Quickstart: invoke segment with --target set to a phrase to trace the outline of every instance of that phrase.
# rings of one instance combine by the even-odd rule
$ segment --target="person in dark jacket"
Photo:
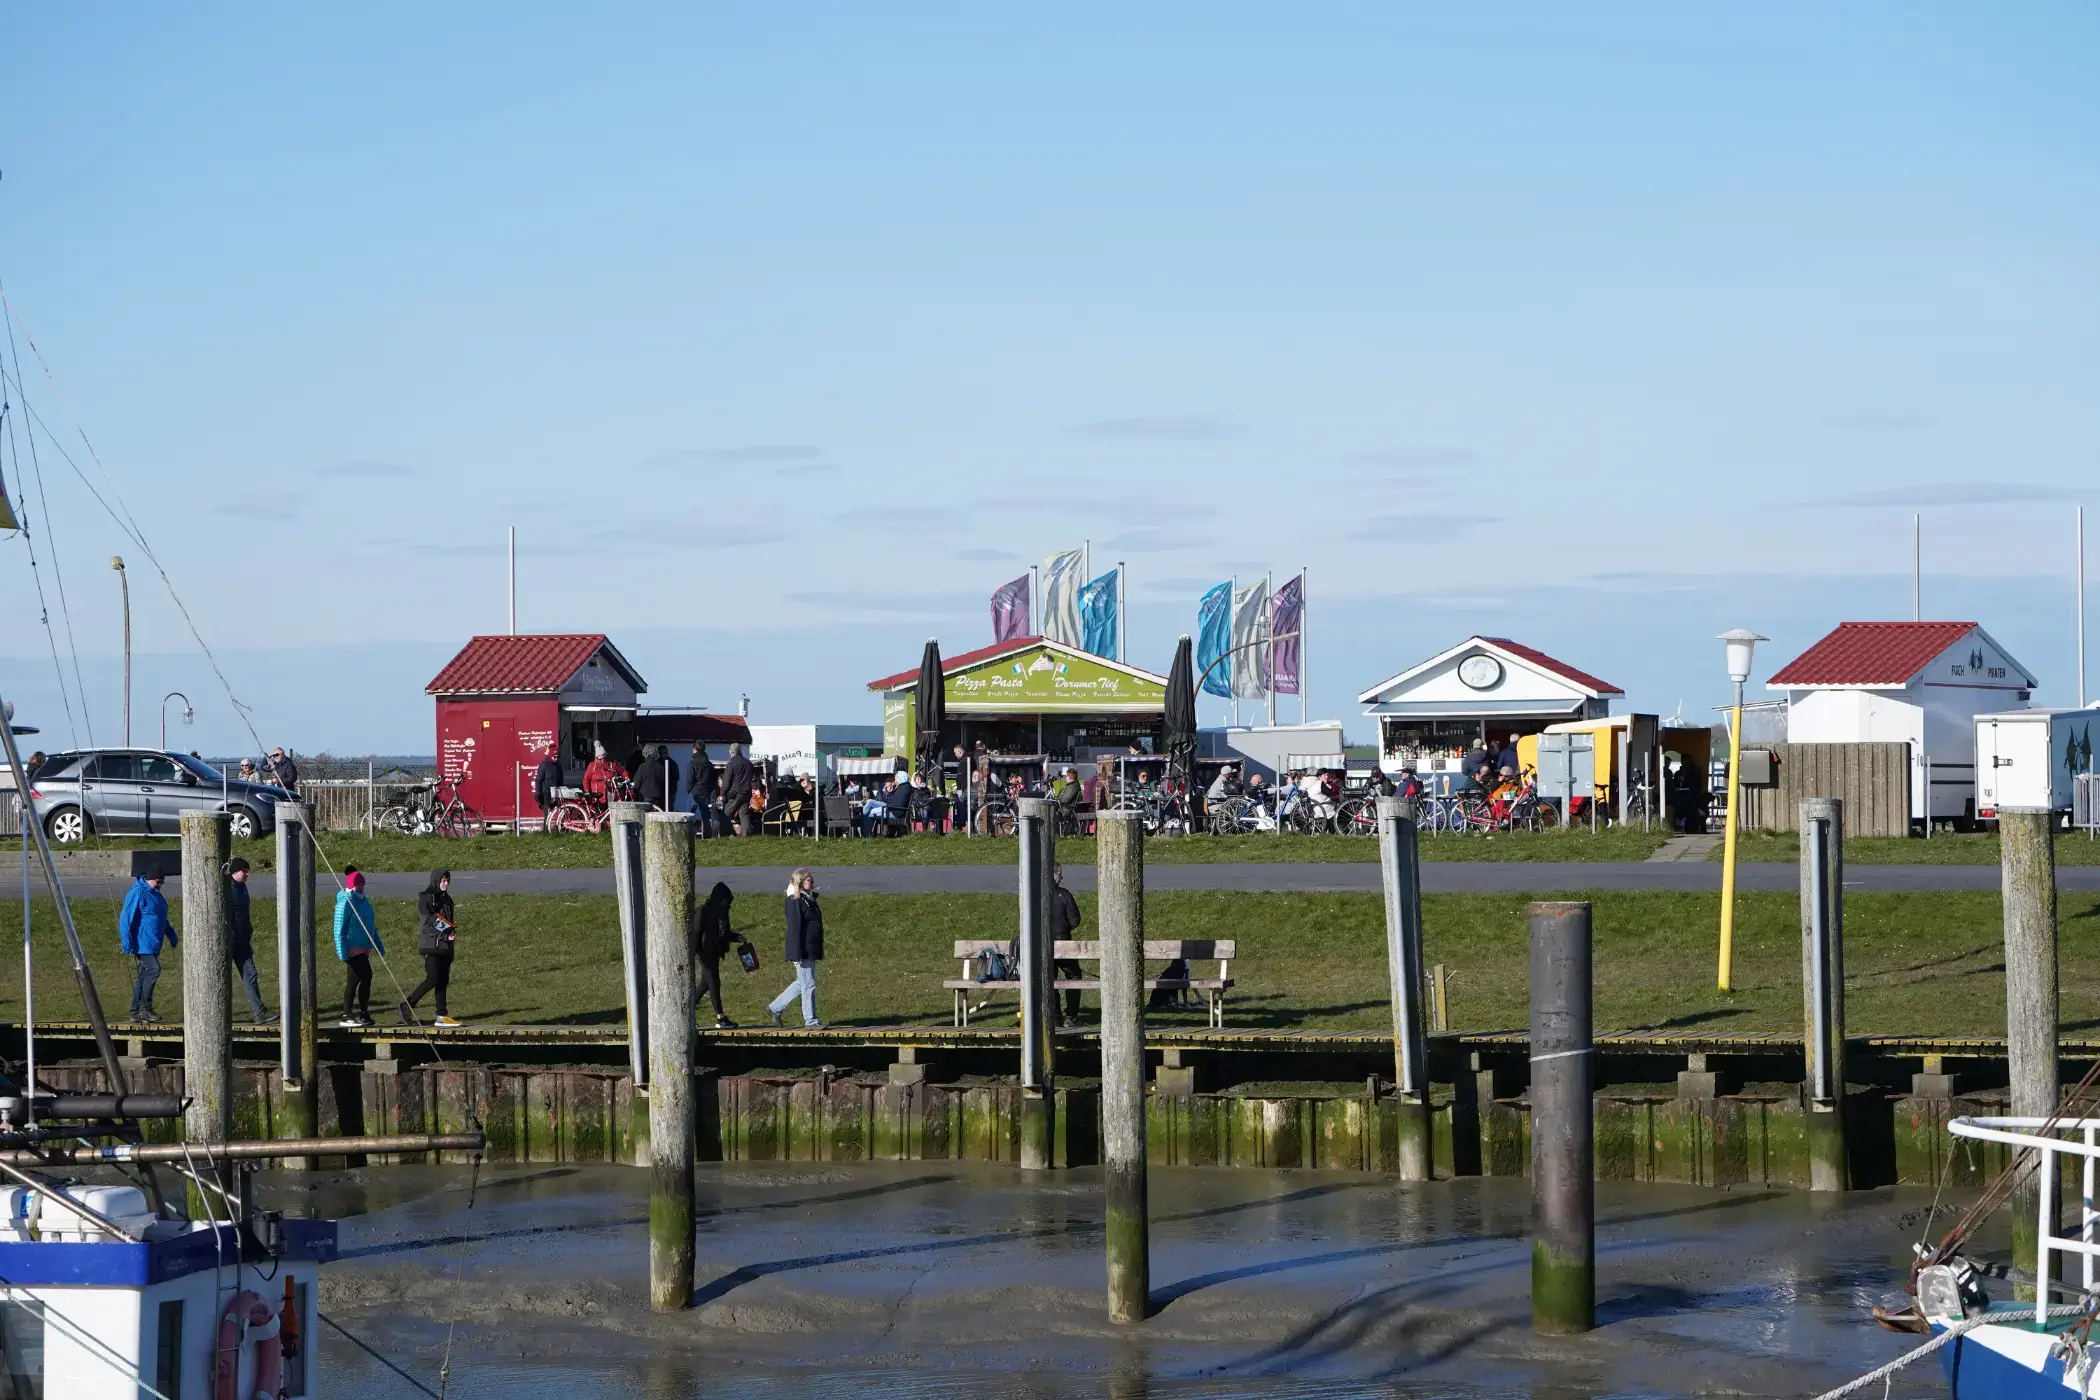
[[[557,745],[549,743],[534,773],[534,797],[543,817],[551,812],[556,804],[555,789],[564,785],[562,768],[559,759]]]
[[[1059,864],[1053,866],[1053,882],[1050,933],[1054,950],[1057,942],[1075,939],[1084,919],[1075,897],[1064,885],[1064,868]],[[1062,1027],[1076,1026],[1080,1014],[1081,992],[1075,988],[1063,991],[1063,1008]],[[1070,980],[1082,980],[1085,974],[1077,960],[1053,959],[1054,978]]]
[[[433,1025],[449,1029],[461,1024],[449,1015],[447,997],[456,943],[456,923],[454,903],[449,893],[450,870],[431,871],[429,883],[418,895],[419,947],[425,970],[424,978],[398,1006],[401,1024],[414,1024],[414,1008],[426,994],[434,994],[436,1014]]]
[[[708,755],[704,744],[695,744],[687,785],[687,790],[692,799],[701,838],[708,838],[717,834],[716,826],[720,771]]]
[[[635,773],[636,799],[658,810],[669,810],[670,801],[677,790],[677,768],[665,745],[659,744],[651,747]]]
[[[244,858],[236,857],[227,864],[230,934],[227,951],[231,965],[238,975],[251,1010],[251,1020],[258,1024],[269,1024],[277,1021],[277,1016],[267,1010],[261,994],[253,949],[253,933],[248,882],[251,864]]]
[[[785,912],[786,929],[785,958],[795,968],[795,978],[768,1007],[774,1026],[782,1025],[782,1013],[799,995],[806,1028],[823,1028],[816,1011],[816,966],[824,956],[822,914],[813,873],[805,868],[793,871],[786,893]]]
[[[299,775],[297,766],[281,747],[274,747],[268,756],[268,771],[274,783],[286,791],[296,795]]]
[[[731,927],[730,916],[734,895],[726,883],[718,881],[694,917],[692,947],[698,970],[698,995],[711,1001],[715,1012],[715,1029],[732,1029],[737,1024],[725,1014],[721,993],[720,961],[738,940]]]
[[[732,743],[723,776],[723,801],[728,821],[739,834],[747,834],[745,817],[752,800],[754,785],[754,767],[744,753],[741,745]]]

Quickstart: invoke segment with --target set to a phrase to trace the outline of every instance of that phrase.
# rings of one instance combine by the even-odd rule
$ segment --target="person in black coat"
[[[677,767],[669,757],[667,746],[659,744],[652,746],[635,772],[635,786],[638,800],[657,810],[668,810],[669,799],[676,791]]]
[[[533,789],[535,800],[543,817],[551,812],[556,804],[555,789],[564,785],[563,774],[556,745],[550,743],[545,749],[542,757],[535,769]]]
[[[250,865],[245,858],[235,857],[228,864],[230,937],[227,945],[230,964],[238,975],[255,1023],[269,1024],[277,1021],[277,1016],[267,1010],[261,994],[252,944],[253,933],[248,884]]]
[[[1064,868],[1060,864],[1053,866],[1053,883],[1050,931],[1054,952],[1056,942],[1073,940],[1084,921],[1075,897],[1064,885]],[[1080,1014],[1081,992],[1076,988],[1063,991],[1063,1026],[1075,1026]],[[1053,959],[1054,978],[1079,981],[1085,975],[1077,960]]]
[[[693,924],[693,951],[698,970],[698,992],[700,997],[710,1000],[715,1011],[715,1029],[733,1029],[737,1024],[725,1014],[721,993],[720,963],[722,958],[738,940],[731,926],[730,917],[734,895],[726,883],[717,881],[705,902],[695,913]]]
[[[738,831],[744,834],[744,813],[752,801],[754,782],[754,767],[744,753],[741,745],[732,744],[723,775],[723,803],[729,823]]]
[[[413,1008],[427,994],[434,993],[437,1014],[433,1024],[440,1027],[457,1027],[460,1023],[449,1016],[447,1001],[450,974],[456,945],[456,923],[453,899],[449,893],[450,870],[431,871],[429,884],[418,894],[419,946],[425,969],[424,978],[398,1007],[401,1024],[414,1024]]]
[[[816,1011],[816,965],[824,956],[823,918],[812,871],[797,868],[791,875],[785,900],[786,960],[795,968],[795,978],[768,1007],[773,1024],[781,1026],[783,1011],[800,996],[805,1028],[823,1028]]]
[[[719,787],[719,770],[707,753],[704,744],[695,744],[687,785],[698,820],[699,834],[702,838],[715,836],[716,809]]]

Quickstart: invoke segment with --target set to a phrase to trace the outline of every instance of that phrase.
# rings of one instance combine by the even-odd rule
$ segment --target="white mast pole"
[[[516,530],[514,525],[508,528],[508,611],[509,633],[516,636]]]
[[[1229,579],[1228,604],[1228,644],[1226,662],[1228,668],[1226,675],[1232,706],[1232,726],[1236,728],[1240,723],[1240,699],[1232,672],[1237,663],[1234,651],[1237,599],[1237,575]]]
[[[1030,582],[1028,634],[1040,636],[1042,631],[1036,623],[1040,585],[1040,565],[1031,564],[1029,568]]]
[[[1300,614],[1298,628],[1298,683],[1301,713],[1300,724],[1307,723],[1307,700],[1309,687],[1307,681],[1306,625],[1305,621],[1308,609],[1307,569],[1301,565],[1300,583],[1301,589]]]
[[[1116,600],[1117,608],[1116,658],[1119,663],[1125,662],[1125,618],[1127,595],[1127,565],[1125,561],[1117,561],[1116,567],[1117,575]]]
[[[1272,728],[1277,724],[1276,705],[1276,693],[1274,688],[1275,620],[1273,581],[1273,571],[1266,571],[1265,576],[1265,607],[1269,613],[1266,630],[1268,635],[1267,652],[1267,692],[1268,723]]]
[[[1920,515],[1913,514],[1913,580],[1912,597],[1914,622],[1922,621],[1921,602],[1921,554]]]
[[[2076,648],[2077,704],[2081,709],[2087,705],[2086,630],[2085,617],[2085,562],[2086,558],[2083,505],[2076,507],[2075,541],[2076,547],[2075,585],[2076,591]]]

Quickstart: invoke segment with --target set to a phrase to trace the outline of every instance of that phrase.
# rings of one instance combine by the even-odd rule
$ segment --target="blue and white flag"
[[[1048,556],[1043,560],[1039,620],[1042,637],[1074,648],[1082,646],[1084,640],[1080,609],[1080,593],[1083,580],[1084,550],[1070,550]]]
[[[1265,579],[1238,590],[1233,599],[1230,634],[1232,650],[1230,691],[1237,698],[1259,699],[1267,696],[1270,679],[1270,650],[1269,585]]]
[[[1084,650],[1098,656],[1114,658],[1116,654],[1118,611],[1118,570],[1113,569],[1084,585],[1079,594],[1079,608],[1082,622]]]
[[[1230,671],[1223,661],[1231,645],[1231,584],[1219,583],[1200,599],[1196,664],[1201,680],[1201,693],[1227,698],[1232,696]]]

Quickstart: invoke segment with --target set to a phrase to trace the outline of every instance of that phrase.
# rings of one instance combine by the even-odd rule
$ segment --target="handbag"
[[[754,973],[759,970],[759,958],[753,945],[748,941],[741,941],[737,948],[738,961],[745,973]]]

